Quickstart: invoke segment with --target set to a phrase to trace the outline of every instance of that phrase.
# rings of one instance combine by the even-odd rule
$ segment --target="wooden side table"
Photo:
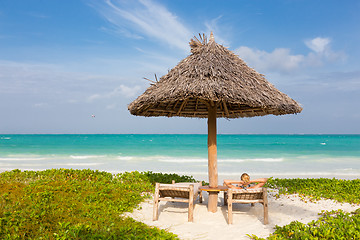
[[[227,191],[228,189],[228,187],[226,186],[211,187],[209,186],[202,186],[198,188],[200,189],[200,190],[208,192],[209,196],[213,194],[217,195],[215,196],[217,197],[219,192],[222,191]],[[210,203],[208,200],[208,211],[215,212],[217,211],[217,208],[216,208],[212,210],[209,209],[211,209],[209,205]]]

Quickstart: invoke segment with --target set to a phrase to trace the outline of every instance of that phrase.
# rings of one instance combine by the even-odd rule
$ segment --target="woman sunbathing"
[[[227,187],[237,189],[250,189],[259,188],[263,186],[266,182],[269,179],[265,178],[261,178],[253,180],[250,180],[250,176],[246,173],[244,173],[241,175],[241,179],[240,181],[230,180],[224,180],[224,183]],[[237,184],[237,186],[235,185],[232,184]]]

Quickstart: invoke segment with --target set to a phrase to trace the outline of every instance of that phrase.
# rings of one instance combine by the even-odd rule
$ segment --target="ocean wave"
[[[247,158],[245,159],[219,159],[218,162],[221,163],[232,163],[249,162],[283,162],[284,160],[284,158]]]
[[[120,160],[125,160],[126,161],[135,159],[133,158],[135,157],[128,156],[118,156],[117,159]]]
[[[38,161],[45,160],[48,158],[40,157],[6,157],[4,158],[0,158],[0,161]]]
[[[75,159],[85,159],[98,158],[102,158],[106,156],[104,155],[70,155],[70,158]]]
[[[0,163],[0,167],[4,167],[7,166],[5,167],[12,166],[13,166],[13,164],[7,163],[8,164],[4,163]]]
[[[96,166],[104,164],[102,163],[61,163],[57,164],[52,164],[55,166]]]
[[[183,161],[190,162],[197,162],[202,161],[200,162],[206,161],[207,163],[207,159],[198,159],[180,158],[175,158],[164,156],[119,156],[115,159],[126,161],[152,161],[157,162],[155,161],[162,162],[185,162]]]
[[[249,159],[249,161],[264,162],[281,162],[285,160],[282,158],[258,158],[256,159]]]
[[[176,158],[172,158],[174,159],[169,158],[167,159],[160,159],[157,161],[162,162],[179,163],[201,163],[208,162],[208,160],[206,159],[200,159],[202,158],[196,159],[192,159]]]
[[[218,159],[217,162],[220,163],[239,163],[248,161],[249,162],[253,161],[256,162],[281,162],[285,160],[282,158],[255,158],[253,159]],[[162,162],[163,162],[186,163],[197,163],[202,162],[200,163],[208,162],[208,159],[202,158],[190,158],[192,159],[186,158],[164,158],[157,161]]]
[[[238,163],[243,162],[246,160],[242,159],[218,159],[217,162],[220,163]]]
[[[17,165],[11,164],[1,164],[0,162],[0,166],[2,167],[4,166],[8,167],[12,167],[14,169],[23,169],[23,167],[34,167],[43,166],[43,165],[38,163],[36,164],[32,163],[28,163],[16,164]]]

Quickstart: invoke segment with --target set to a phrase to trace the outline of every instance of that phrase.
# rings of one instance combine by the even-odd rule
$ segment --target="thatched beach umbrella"
[[[300,113],[302,109],[298,103],[277,89],[265,79],[263,75],[258,73],[253,69],[247,66],[245,62],[225,47],[216,43],[211,32],[209,42],[205,36],[200,36],[200,40],[196,38],[190,40],[191,55],[185,58],[158,81],[150,86],[147,90],[128,106],[130,113],[134,115],[149,117],[154,116],[204,118],[208,118],[208,161],[209,183],[210,187],[218,187],[217,160],[216,133],[216,118],[236,118],[262,116],[270,114],[279,115]],[[217,206],[217,193],[209,194],[208,210],[215,213]]]

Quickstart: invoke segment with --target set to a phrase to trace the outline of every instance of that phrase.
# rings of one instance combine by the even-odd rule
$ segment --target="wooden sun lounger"
[[[164,184],[156,183],[154,198],[153,221],[158,220],[159,214],[158,210],[159,202],[162,201],[180,202],[184,202],[188,203],[188,221],[191,222],[193,221],[193,215],[194,203],[198,195],[200,203],[202,202],[202,191],[198,189],[202,184],[201,183],[176,183],[175,184],[173,180],[173,184]]]
[[[233,220],[232,215],[232,204],[235,203],[251,203],[252,207],[255,203],[259,203],[263,204],[264,210],[264,224],[268,224],[268,210],[267,189],[265,188],[246,189],[233,189],[229,188],[227,192],[224,193],[224,205],[226,205],[227,203],[228,209],[228,224],[232,224]]]

